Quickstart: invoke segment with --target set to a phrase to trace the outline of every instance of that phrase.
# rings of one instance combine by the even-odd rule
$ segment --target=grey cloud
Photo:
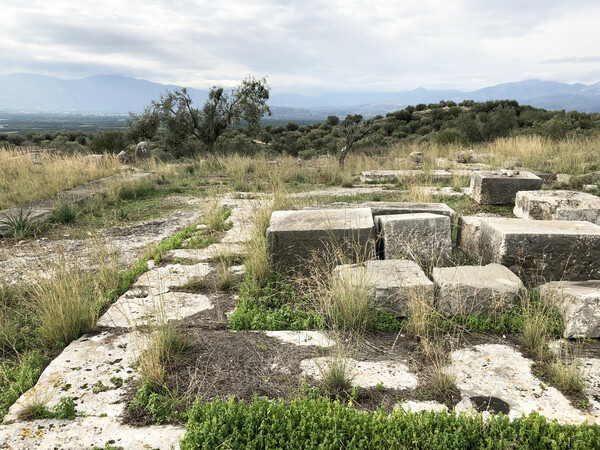
[[[574,63],[581,63],[600,62],[600,54],[599,56],[571,57],[558,58],[545,60],[541,61],[541,63],[546,64],[551,64]]]

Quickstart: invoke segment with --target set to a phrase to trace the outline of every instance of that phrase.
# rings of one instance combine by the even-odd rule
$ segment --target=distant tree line
[[[359,115],[350,115],[345,118],[330,116],[323,122],[306,125],[289,122],[284,125],[260,125],[259,119],[270,112],[267,106],[268,88],[264,80],[248,79],[230,93],[219,87],[213,88],[206,103],[196,108],[185,90],[169,92],[147,107],[143,114],[133,115],[126,131],[108,130],[92,134],[79,131],[48,133],[28,133],[24,136],[0,133],[0,146],[3,141],[15,145],[30,143],[40,146],[59,148],[67,151],[118,152],[131,147],[141,140],[150,140],[160,157],[181,157],[211,153],[236,153],[248,155],[264,152],[309,158],[325,154],[339,155],[343,147],[366,150],[385,148],[398,143],[433,142],[440,144],[468,144],[489,141],[503,137],[524,134],[537,134],[554,140],[597,134],[600,130],[600,113],[553,111],[522,105],[513,100],[477,102],[469,100],[458,103],[451,101],[410,106],[401,110],[367,119]]]

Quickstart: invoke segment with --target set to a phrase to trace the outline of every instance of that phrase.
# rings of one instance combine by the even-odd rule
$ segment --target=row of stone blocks
[[[488,316],[510,310],[526,293],[525,286],[517,276],[506,267],[499,264],[490,264],[483,266],[465,266],[441,268],[434,268],[432,272],[433,282],[429,280],[418,264],[409,260],[372,260],[359,264],[339,265],[334,270],[334,280],[346,287],[363,291],[369,296],[374,308],[405,317],[411,315],[411,305],[425,304],[449,315],[483,315]],[[600,281],[572,282],[550,282],[539,287],[541,297],[557,308],[563,319],[565,325],[564,336],[568,338],[588,337],[595,338],[600,337]]]

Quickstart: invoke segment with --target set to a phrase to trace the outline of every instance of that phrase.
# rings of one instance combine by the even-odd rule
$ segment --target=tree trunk
[[[348,146],[346,146],[342,148],[339,155],[339,166],[340,170],[344,170],[345,159],[350,149],[350,147]]]

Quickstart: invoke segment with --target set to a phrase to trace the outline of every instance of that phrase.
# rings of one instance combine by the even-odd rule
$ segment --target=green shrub
[[[198,400],[189,411],[186,433],[181,444],[182,449],[242,448],[331,449],[370,449],[393,448],[450,449],[522,449],[568,448],[587,449],[600,447],[600,427],[596,425],[561,425],[554,421],[550,422],[535,413],[512,421],[504,415],[493,416],[484,420],[481,415],[472,415],[427,412],[421,413],[404,412],[401,408],[389,416],[383,409],[373,412],[360,412],[339,402],[321,398],[296,399],[289,404],[257,397],[247,405],[242,401],[231,400],[208,403]]]

